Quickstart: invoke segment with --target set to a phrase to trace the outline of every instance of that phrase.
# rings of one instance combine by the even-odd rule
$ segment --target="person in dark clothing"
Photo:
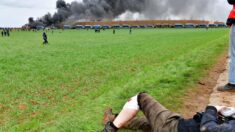
[[[185,119],[180,115],[176,113],[170,111],[163,106],[157,101],[152,98],[152,97],[145,93],[140,93],[130,99],[124,106],[122,110],[119,114],[113,114],[111,109],[106,110],[104,117],[104,121],[105,127],[102,132],[117,132],[121,128],[136,130],[142,130],[148,132],[206,132],[235,132],[235,119],[231,115],[235,116],[235,109],[234,107],[232,113],[225,121],[224,118],[219,118],[223,116],[218,116],[218,113],[225,110],[226,107],[218,106],[207,106],[204,113],[197,113],[193,118],[189,119]],[[136,117],[136,116],[140,109],[144,113],[144,117]]]
[[[3,38],[4,36],[4,31],[1,32],[2,36]]]
[[[4,30],[4,36],[7,36],[7,33],[5,29]]]
[[[10,36],[10,32],[8,28],[6,31],[6,35],[9,37]]]
[[[114,28],[113,29],[113,34],[117,33],[116,32]]]
[[[44,40],[43,44],[48,44],[47,35],[44,31],[43,34],[43,40]]]
[[[132,34],[132,27],[130,27],[129,34]]]

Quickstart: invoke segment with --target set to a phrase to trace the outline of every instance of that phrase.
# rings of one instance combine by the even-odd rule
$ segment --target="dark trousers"
[[[46,40],[45,38],[43,44],[48,44],[47,38]]]

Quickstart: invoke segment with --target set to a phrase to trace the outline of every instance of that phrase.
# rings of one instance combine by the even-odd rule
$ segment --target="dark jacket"
[[[235,0],[227,0],[229,4],[234,5],[235,4]]]
[[[229,26],[233,25],[234,23],[235,25],[235,0],[227,0],[229,4],[233,5],[233,8],[228,17],[226,25],[227,24]]]
[[[200,127],[201,131],[202,132],[235,132],[235,120],[231,120],[226,122],[224,122],[221,124],[220,125],[217,117],[217,110],[216,108],[212,106],[208,106],[206,109],[206,110],[202,118]]]
[[[197,120],[191,119],[180,119],[178,126],[178,132],[200,132],[200,122],[195,121]]]
[[[46,40],[47,40],[47,36],[46,33],[43,33],[43,39]]]

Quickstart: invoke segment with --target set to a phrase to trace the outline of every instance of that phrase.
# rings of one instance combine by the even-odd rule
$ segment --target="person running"
[[[43,40],[44,40],[43,44],[48,44],[47,35],[44,31],[43,34]]]
[[[149,132],[207,132],[235,132],[235,108],[230,108],[222,106],[207,106],[204,113],[197,113],[193,118],[189,119],[184,119],[182,116],[167,109],[163,106],[157,101],[149,95],[145,93],[140,93],[130,99],[124,106],[122,110],[119,114],[113,114],[111,109],[106,110],[103,121],[105,125],[103,132],[117,132],[121,128],[131,129],[136,130],[141,130]],[[144,117],[135,117],[140,110],[144,113]],[[217,114],[221,112],[223,114]]]
[[[235,31],[234,33],[235,29],[235,24],[234,26],[235,22],[235,0],[227,0],[229,4],[233,5],[233,8],[229,15],[228,19],[227,20],[227,24],[230,28],[231,29],[230,32],[230,46],[229,50],[230,49],[229,53],[230,53],[229,71],[229,78],[228,82],[225,86],[221,86],[216,89],[219,91],[235,91]]]

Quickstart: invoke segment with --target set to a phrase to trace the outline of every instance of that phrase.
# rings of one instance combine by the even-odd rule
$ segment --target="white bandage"
[[[139,110],[140,109],[138,103],[137,97],[138,95],[135,96],[129,99],[129,101],[124,105],[123,109],[128,109]]]

